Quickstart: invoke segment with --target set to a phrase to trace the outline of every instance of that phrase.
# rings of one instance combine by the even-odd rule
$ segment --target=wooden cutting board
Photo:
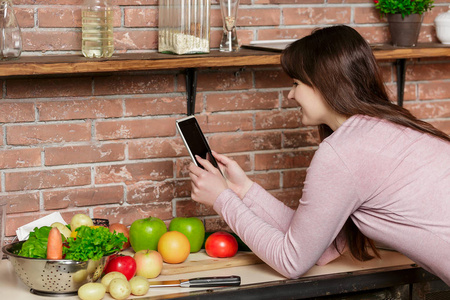
[[[250,252],[238,252],[235,256],[228,258],[214,258],[210,257],[206,254],[204,250],[202,250],[196,253],[191,253],[188,257],[183,263],[177,264],[170,264],[164,263],[163,268],[161,274],[166,275],[181,274],[193,272],[210,270],[226,268],[240,266],[259,264],[263,263],[254,253]]]

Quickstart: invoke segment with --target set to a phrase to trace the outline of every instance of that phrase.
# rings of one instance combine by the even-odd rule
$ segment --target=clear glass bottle
[[[237,12],[239,4],[239,0],[220,0],[220,5],[222,14],[223,22],[223,32],[222,39],[220,45],[219,50],[223,52],[231,52],[239,50],[239,46],[236,29]]]
[[[93,58],[112,57],[114,50],[113,23],[113,8],[109,0],[85,0],[84,6],[82,9],[82,52],[85,57]]]
[[[22,51],[22,40],[21,31],[15,16],[13,6],[11,0],[0,0],[0,28],[1,32],[0,41],[0,58],[4,59],[15,58],[19,57]]]
[[[158,51],[164,53],[187,54],[206,53],[210,53],[210,0],[159,0],[159,24],[158,47]]]

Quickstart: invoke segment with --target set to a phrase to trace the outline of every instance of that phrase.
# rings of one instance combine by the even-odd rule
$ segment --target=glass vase
[[[219,50],[223,52],[229,52],[238,51],[239,47],[236,29],[237,12],[239,4],[239,0],[220,0],[220,4],[223,22],[223,33],[221,42]]]

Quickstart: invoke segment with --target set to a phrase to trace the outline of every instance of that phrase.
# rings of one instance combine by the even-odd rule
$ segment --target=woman
[[[206,205],[212,205],[215,210],[255,253],[275,270],[287,277],[298,278],[316,263],[324,264],[339,256],[347,248],[356,259],[366,260],[378,255],[373,240],[397,250],[450,284],[450,181],[450,136],[415,118],[406,110],[389,101],[376,61],[368,44],[355,30],[346,26],[335,26],[316,31],[290,45],[282,54],[281,63],[283,70],[295,81],[288,97],[297,101],[301,108],[303,125],[318,125],[322,141],[307,171],[302,197],[296,211],[290,209],[248,178],[236,162],[222,155],[214,153],[226,177],[226,181],[208,161],[198,158],[205,170],[191,164],[189,168],[192,181],[192,199]]]

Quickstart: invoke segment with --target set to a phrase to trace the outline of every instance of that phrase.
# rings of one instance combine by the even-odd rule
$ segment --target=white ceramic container
[[[438,39],[439,39],[442,44],[450,44],[450,10],[446,12],[439,14],[435,19],[436,34]]]

